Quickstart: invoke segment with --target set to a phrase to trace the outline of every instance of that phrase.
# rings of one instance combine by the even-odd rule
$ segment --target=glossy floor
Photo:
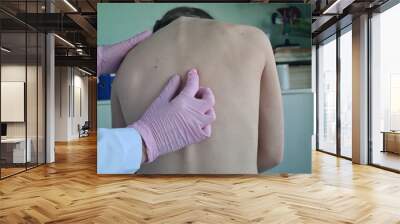
[[[26,170],[25,166],[24,168],[19,168],[19,167],[17,168],[1,168],[1,178],[4,178],[11,175],[21,172],[25,171]]]
[[[400,154],[397,154],[389,152],[382,152],[378,150],[375,150],[373,156],[373,163],[378,165],[386,167],[400,171]]]
[[[57,163],[39,167],[0,181],[0,223],[34,223],[38,222],[73,223],[189,223],[193,222],[206,223],[380,223],[400,223],[400,175],[369,166],[354,165],[349,161],[318,152],[313,152],[313,175],[267,176],[132,176],[128,175],[118,176],[97,176],[96,171],[96,141],[93,136],[67,144],[57,144],[56,157]]]

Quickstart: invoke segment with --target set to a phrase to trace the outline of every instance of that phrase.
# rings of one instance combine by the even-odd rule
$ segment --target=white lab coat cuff
[[[132,174],[136,172],[140,167],[142,158],[142,140],[140,134],[133,128],[112,128],[114,129],[98,128],[97,153],[97,174]]]

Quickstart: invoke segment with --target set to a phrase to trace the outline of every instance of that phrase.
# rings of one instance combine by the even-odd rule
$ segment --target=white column
[[[55,59],[54,50],[55,46],[54,41],[54,34],[47,34],[46,38],[47,52],[46,51],[47,68],[46,75],[47,73],[46,82],[46,97],[47,102],[46,115],[47,115],[46,119],[47,123],[46,130],[47,130],[46,135],[46,141],[47,145],[46,152],[46,163],[51,163],[55,161],[54,137],[55,133],[55,69],[54,71],[55,65]]]
[[[368,15],[363,15],[353,20],[352,27],[352,71],[353,75],[352,84],[352,92],[353,96],[352,105],[352,159],[354,163],[363,164],[367,164],[368,160],[368,65],[367,61],[368,55]]]
[[[54,142],[55,130],[55,47],[54,34],[50,33],[46,35],[46,64],[47,62],[46,71],[46,163],[51,163],[55,161],[55,146]],[[47,12],[54,12],[54,7],[51,1],[46,1]]]

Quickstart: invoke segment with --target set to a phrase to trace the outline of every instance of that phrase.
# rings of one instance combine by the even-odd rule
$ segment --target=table
[[[30,138],[24,139],[26,138],[8,138],[4,139],[1,139],[2,151],[2,157],[5,158],[3,155],[4,153],[8,159],[6,157],[7,162],[14,163],[22,163],[31,162],[31,145],[32,143]],[[26,150],[25,152],[25,145],[27,145]],[[12,158],[11,156],[10,154],[12,154]],[[25,143],[27,142],[28,144]]]
[[[390,152],[398,154],[400,154],[400,131],[384,131],[380,133],[383,133],[383,148],[382,152]]]

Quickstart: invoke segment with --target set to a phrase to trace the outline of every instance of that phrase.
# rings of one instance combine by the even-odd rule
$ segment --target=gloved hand
[[[145,31],[136,35],[133,37],[121,42],[111,45],[99,46],[97,49],[97,75],[115,73],[118,69],[123,59],[129,51],[133,48],[139,43],[153,34],[149,31]]]
[[[148,160],[145,162],[151,162],[161,155],[178,150],[188,145],[199,142],[211,136],[211,124],[216,118],[215,112],[213,107],[215,103],[215,99],[212,91],[208,88],[199,87],[199,78],[196,70],[193,69],[188,72],[186,85],[177,96],[177,92],[180,85],[180,77],[176,74],[170,79],[158,98],[151,104],[144,114],[139,120],[128,126],[136,129],[141,135],[146,147]]]

